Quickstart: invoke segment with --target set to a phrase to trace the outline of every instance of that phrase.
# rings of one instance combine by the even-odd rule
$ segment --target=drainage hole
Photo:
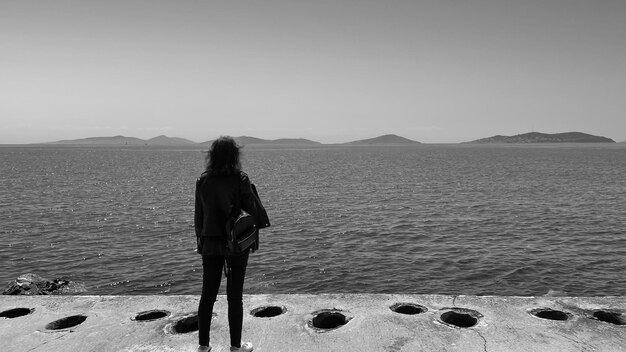
[[[147,311],[141,312],[136,315],[133,320],[138,321],[150,321],[160,319],[168,316],[169,312],[168,311],[160,310],[149,310],[151,311]]]
[[[79,325],[84,322],[88,317],[84,315],[74,315],[57,320],[47,324],[45,329],[52,330],[58,330],[70,328]]]
[[[391,310],[397,313],[409,315],[413,315],[423,313],[427,311],[427,308],[423,306],[415,304],[409,303],[396,303],[390,307]]]
[[[621,313],[604,311],[597,311],[593,313],[593,317],[601,321],[617,325],[626,325],[626,319],[623,318]]]
[[[274,317],[282,314],[286,312],[286,308],[285,307],[273,306],[267,306],[265,307],[260,307],[255,309],[251,311],[251,315],[255,317],[264,318]]]
[[[349,320],[345,315],[339,312],[323,312],[318,314],[312,319],[312,323],[313,327],[326,330],[333,329],[337,328],[346,324]]]
[[[570,315],[569,314],[562,311],[549,309],[538,309],[531,312],[534,316],[544,319],[561,321],[565,321],[569,319]]]
[[[193,332],[198,330],[198,316],[196,315],[192,315],[194,316],[187,317],[179,320],[173,325],[173,329],[175,333],[177,333],[181,334]]]
[[[442,314],[440,318],[444,322],[451,325],[463,328],[468,328],[473,326],[477,324],[478,319],[469,314],[464,313],[460,313],[453,311],[449,311]]]
[[[8,310],[7,310],[0,313],[0,317],[9,318],[15,318],[23,316],[30,314],[34,311],[34,307],[33,309],[25,308],[16,308]]]

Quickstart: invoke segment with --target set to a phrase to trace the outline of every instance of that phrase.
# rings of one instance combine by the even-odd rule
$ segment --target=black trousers
[[[199,345],[208,346],[210,339],[210,328],[214,304],[216,300],[220,285],[223,270],[225,262],[225,257],[217,255],[203,255],[203,282],[202,293],[198,309],[198,317]],[[230,274],[227,278],[228,317],[231,346],[239,347],[241,342],[242,327],[243,319],[243,306],[242,299],[245,274],[249,255],[246,253],[245,255],[229,257]]]

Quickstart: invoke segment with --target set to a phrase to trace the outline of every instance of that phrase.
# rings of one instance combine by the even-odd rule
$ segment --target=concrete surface
[[[492,297],[470,296],[345,294],[326,294],[322,295],[244,295],[244,341],[251,341],[259,352],[368,351],[398,352],[403,351],[620,351],[626,350],[626,297]],[[196,314],[199,296],[0,296],[0,316],[15,307],[32,309],[30,314],[12,318],[0,317],[0,351],[195,351],[197,347],[197,331],[177,334],[174,329],[178,321]],[[220,295],[216,304],[210,342],[215,352],[228,351],[227,301]],[[332,324],[340,312],[348,323],[333,329],[318,329],[310,322],[321,312],[326,312]],[[403,314],[392,311],[391,307],[399,303],[409,303],[423,306],[420,314]],[[256,317],[249,313],[267,305],[282,308],[285,313],[272,317]],[[140,321],[139,313],[152,310],[168,311],[167,316],[154,320]],[[60,319],[83,314],[87,319],[72,328],[58,323]],[[530,313],[554,310],[545,314],[566,320],[542,319]],[[461,327],[442,322],[450,316],[454,319],[448,321],[458,325],[476,325]],[[593,317],[595,313],[611,323]]]

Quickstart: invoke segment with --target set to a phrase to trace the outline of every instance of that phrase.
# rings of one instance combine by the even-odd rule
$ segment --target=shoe
[[[235,347],[231,346],[230,349],[231,352],[235,351],[236,352],[252,352],[254,349],[252,343],[248,342],[241,344],[241,347]]]
[[[200,346],[202,345],[198,346],[197,352],[207,352],[211,351],[211,346]]]

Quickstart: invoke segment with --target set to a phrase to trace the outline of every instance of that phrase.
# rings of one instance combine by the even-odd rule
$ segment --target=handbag
[[[226,222],[225,228],[227,236],[227,255],[239,255],[243,254],[249,250],[253,252],[257,250],[259,245],[259,228],[269,226],[269,221],[266,212],[262,206],[256,208],[261,209],[265,219],[260,227],[258,219],[241,208],[240,202],[241,184],[238,182],[236,202]],[[253,196],[255,203],[260,204],[260,200],[256,192],[256,188],[252,183]]]
[[[249,249],[253,252],[258,249],[259,233],[255,218],[244,210],[240,208],[234,211],[228,219],[226,226],[228,253],[230,255],[240,255],[244,253]]]

